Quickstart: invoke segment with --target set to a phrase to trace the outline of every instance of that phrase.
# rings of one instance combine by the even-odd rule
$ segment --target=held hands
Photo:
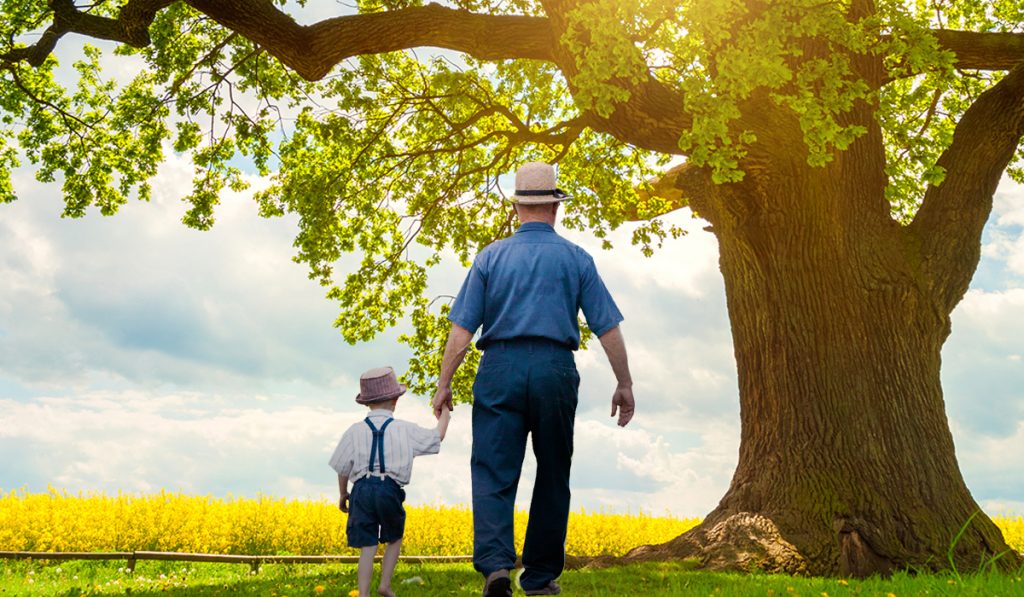
[[[611,416],[614,417],[618,411],[618,419],[617,424],[621,427],[625,427],[633,417],[635,404],[632,388],[628,387],[618,386],[613,394]]]
[[[349,495],[347,492],[341,494],[339,501],[339,509],[346,514],[349,513]]]
[[[443,386],[439,386],[435,393],[432,402],[433,410],[436,418],[440,418],[442,412],[442,408],[447,407],[448,411],[453,411],[453,394],[450,385]]]

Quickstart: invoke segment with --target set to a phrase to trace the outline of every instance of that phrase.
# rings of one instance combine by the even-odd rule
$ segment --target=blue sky
[[[294,219],[260,220],[248,193],[226,193],[213,231],[195,232],[180,224],[192,168],[181,158],[171,157],[155,180],[152,204],[129,204],[113,219],[92,213],[82,220],[61,220],[59,189],[36,182],[27,168],[14,174],[20,200],[0,210],[0,489],[149,492],[163,489],[221,496],[266,494],[296,498],[334,497],[337,484],[326,462],[341,432],[363,412],[353,401],[361,371],[387,363],[403,369],[409,352],[394,341],[400,330],[353,348],[331,326],[337,310],[291,258]],[[629,244],[629,229],[615,233],[615,251],[602,251],[588,234],[567,235],[590,251],[626,318],[624,323],[639,409],[631,426],[619,430],[607,414],[614,378],[600,350],[578,354],[582,379],[573,476],[574,508],[695,516],[711,511],[727,487],[736,461],[739,437],[736,375],[715,239],[684,211],[670,217],[692,231],[647,259]],[[1024,512],[1024,363],[1024,188],[1005,180],[998,190],[975,282],[953,316],[953,332],[943,351],[943,382],[959,461],[971,491],[990,513]],[[418,459],[408,493],[410,503],[469,503],[469,406],[458,407],[440,456]],[[405,396],[397,415],[431,425],[427,396]],[[449,261],[431,283],[437,293],[455,294],[464,270]],[[524,505],[531,489],[530,455],[519,494]],[[254,191],[267,183],[253,177]]]

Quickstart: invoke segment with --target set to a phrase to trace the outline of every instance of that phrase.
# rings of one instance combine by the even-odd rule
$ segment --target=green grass
[[[270,597],[345,596],[356,586],[355,565],[267,565],[255,576],[245,564],[198,564],[140,561],[133,575],[125,571],[122,562],[64,562],[0,561],[0,595],[62,596],[97,595],[169,596],[258,595]],[[974,595],[990,597],[1024,595],[1024,570],[1012,575],[992,574],[965,576],[958,580],[951,575],[897,576],[887,580],[872,578],[864,581],[793,577],[763,574],[743,575],[689,571],[683,563],[660,563],[566,572],[561,579],[563,595],[576,597],[595,596],[673,595],[720,596],[745,595],[792,597],[859,595],[869,596]],[[469,564],[398,564],[394,588],[403,597],[446,595],[479,596],[482,580]]]

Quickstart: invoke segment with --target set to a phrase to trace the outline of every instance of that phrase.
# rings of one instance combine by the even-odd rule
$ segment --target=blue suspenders
[[[380,461],[380,475],[386,473],[384,450],[384,440],[383,435],[385,430],[394,418],[388,418],[384,423],[379,430],[374,426],[369,417],[364,420],[372,431],[373,437],[368,470],[370,474],[374,473],[375,460],[379,445]]]

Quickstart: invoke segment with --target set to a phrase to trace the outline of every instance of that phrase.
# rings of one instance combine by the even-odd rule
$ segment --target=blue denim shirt
[[[482,333],[476,347],[484,350],[493,341],[530,337],[550,339],[575,350],[579,347],[578,311],[582,310],[590,329],[599,337],[622,322],[623,317],[597,272],[593,259],[586,251],[558,235],[550,225],[538,222],[530,222],[522,225],[513,236],[493,243],[480,252],[465,280],[448,316],[449,320],[473,333],[482,325]]]

